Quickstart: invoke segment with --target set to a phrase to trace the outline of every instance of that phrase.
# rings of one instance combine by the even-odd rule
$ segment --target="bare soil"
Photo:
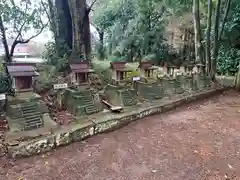
[[[28,158],[15,160],[6,158],[0,159],[0,180],[89,180],[224,180],[229,178],[231,180],[240,180],[240,94],[230,91],[219,96],[211,98],[207,100],[199,101],[164,114],[148,117],[132,123],[126,127],[113,132],[96,136],[81,142],[76,143],[47,154]]]

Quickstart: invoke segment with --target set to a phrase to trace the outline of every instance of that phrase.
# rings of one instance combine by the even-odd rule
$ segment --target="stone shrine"
[[[71,84],[78,85],[84,85],[88,84],[89,74],[94,72],[93,69],[91,69],[89,61],[85,60],[78,60],[80,61],[75,60],[71,60],[70,62],[69,60],[69,70],[70,80]]]
[[[140,70],[140,76],[145,78],[149,78],[154,76],[153,71],[154,73],[155,68],[156,70],[157,68],[153,66],[151,61],[143,61],[139,63],[139,67],[138,67]]]
[[[7,64],[7,70],[9,74],[12,79],[12,87],[15,91],[16,92],[23,92],[32,91],[33,87],[32,88],[34,79],[37,76],[39,76],[39,74],[36,70],[35,66],[33,64],[25,63],[10,63],[12,64]]]
[[[39,75],[35,68],[34,64],[20,63],[12,63],[7,65],[7,70],[9,74],[12,79],[12,87],[15,91],[15,96],[7,96],[7,118],[10,129],[10,131],[23,131],[36,129],[44,126],[45,122],[49,123],[51,120],[48,114],[48,108],[44,103],[40,101],[41,97],[37,94],[33,92],[33,86],[34,78]]]
[[[85,60],[77,59],[70,59],[69,62],[68,67],[69,65],[68,72],[67,70],[69,77],[70,81],[69,86],[66,90],[65,88],[63,103],[64,107],[75,116],[82,116],[97,113],[101,111],[102,109],[101,100],[100,100],[98,92],[91,88],[89,75],[95,71],[91,69],[89,61]]]
[[[127,80],[127,73],[132,71],[126,68],[126,62],[122,62],[124,61],[120,62],[111,62],[110,65],[112,77],[112,83],[115,84],[124,84]]]
[[[107,100],[114,106],[123,106],[121,107],[128,106],[132,106],[137,104],[137,93],[133,88],[131,85],[127,84],[128,81],[132,82],[132,80],[127,78],[127,73],[133,71],[127,68],[126,67],[126,62],[111,62],[110,65],[112,77],[111,78],[111,83],[106,86],[105,89],[104,93],[106,97]]]

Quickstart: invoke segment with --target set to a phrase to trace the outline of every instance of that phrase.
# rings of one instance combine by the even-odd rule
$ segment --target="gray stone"
[[[12,157],[29,156],[38,154],[50,151],[51,150],[54,148],[55,148],[55,136],[53,135],[49,135],[51,136],[47,136],[35,139],[31,141],[25,141],[18,144],[20,145],[16,146],[9,146],[8,148],[8,152]]]
[[[114,129],[115,128],[119,125],[119,121],[113,120],[108,120],[108,121],[100,123],[97,123],[95,126],[94,134],[96,134],[104,132],[108,130]]]

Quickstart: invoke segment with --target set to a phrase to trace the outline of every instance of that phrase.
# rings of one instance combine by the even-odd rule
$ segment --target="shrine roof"
[[[89,61],[83,60],[85,61],[75,61],[71,63],[69,64],[71,65],[69,65],[72,72],[83,72],[81,73],[93,72],[93,71],[90,67]]]
[[[139,63],[139,68],[148,70],[149,69],[155,69],[153,66],[151,61],[143,61]]]
[[[35,71],[29,71],[25,72],[13,72],[9,74],[14,77],[27,76],[39,76],[39,73]]]
[[[110,64],[110,68],[118,71],[131,71],[127,69],[125,65],[126,65],[127,62],[122,61],[120,62],[111,62]]]
[[[15,77],[20,76],[36,76],[40,75],[36,72],[36,70],[35,66],[31,64],[19,63],[11,63],[13,64],[8,64],[7,67],[8,72],[10,75]]]

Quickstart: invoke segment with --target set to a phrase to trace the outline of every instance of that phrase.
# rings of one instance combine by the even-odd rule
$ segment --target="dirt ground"
[[[113,132],[96,136],[82,142],[76,143],[47,154],[18,160],[15,161],[4,158],[0,160],[0,180],[107,180],[224,180],[229,178],[231,180],[240,180],[240,94],[231,91],[221,95],[185,106],[164,114],[148,117],[132,123],[126,127]]]

